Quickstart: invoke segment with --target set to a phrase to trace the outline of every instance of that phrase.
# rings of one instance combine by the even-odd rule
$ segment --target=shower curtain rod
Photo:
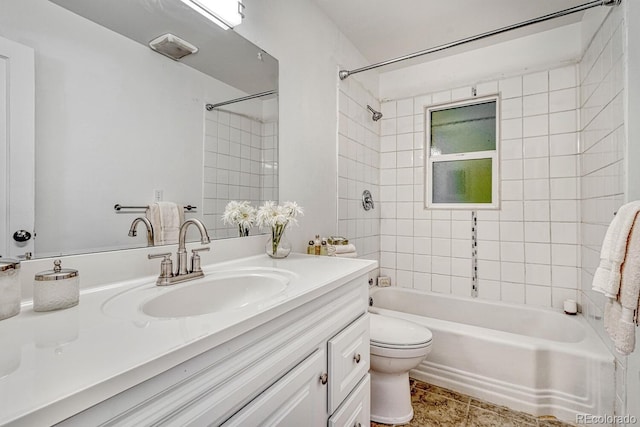
[[[619,6],[622,0],[596,0],[587,3],[529,20],[507,26],[494,30],[455,41],[417,52],[367,66],[352,70],[339,70],[339,76],[340,80],[344,80],[351,75],[388,65],[398,62],[411,59],[428,54],[440,51],[485,38],[530,25],[542,22],[599,6]]]
[[[218,107],[234,103],[252,99],[261,97],[274,94],[277,94],[277,90],[270,90],[272,91],[267,91],[246,96],[219,103],[213,104],[206,104],[207,111],[210,111]]]

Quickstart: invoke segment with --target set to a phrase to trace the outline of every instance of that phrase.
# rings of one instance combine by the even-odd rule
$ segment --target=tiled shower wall
[[[266,200],[278,200],[277,143],[277,123],[264,123],[257,119],[234,113],[223,111],[207,112],[205,127],[203,210],[204,220],[210,235],[218,238],[239,236],[237,227],[223,224],[221,217],[229,200],[248,201],[256,208]],[[251,234],[258,232],[256,227]]]
[[[379,137],[380,121],[374,122],[371,114],[367,109],[367,104],[379,112],[379,102],[355,77],[340,82],[339,95],[338,163],[338,234],[348,238],[355,244],[359,257],[378,260],[380,243],[380,221],[379,160]],[[362,205],[362,194],[363,190],[369,190],[373,197],[375,206],[373,210],[365,211]]]
[[[478,210],[478,270],[480,298],[559,308],[565,298],[577,299],[579,271],[579,222],[578,81],[576,64],[475,85],[476,96],[501,93],[501,206],[499,210]],[[389,275],[398,286],[469,296],[471,291],[471,212],[467,210],[424,210],[424,107],[472,97],[473,86],[382,103],[380,183],[381,215],[381,274]]]
[[[581,140],[581,273],[582,307],[589,321],[617,357],[616,376],[616,414],[625,414],[626,389],[625,384],[626,358],[613,351],[611,342],[603,328],[603,317],[604,297],[591,291],[593,275],[599,263],[600,248],[608,226],[614,214],[624,201],[624,155],[626,143],[624,120],[625,27],[622,6],[612,10],[587,49],[579,65],[580,72]]]

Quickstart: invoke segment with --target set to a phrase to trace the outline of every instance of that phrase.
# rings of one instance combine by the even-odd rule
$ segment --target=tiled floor
[[[396,426],[411,427],[569,427],[573,425],[558,421],[552,417],[537,417],[521,412],[515,411],[503,406],[499,406],[464,395],[442,388],[411,379],[411,389],[414,417],[410,423]],[[372,422],[370,427],[387,427],[387,425]]]

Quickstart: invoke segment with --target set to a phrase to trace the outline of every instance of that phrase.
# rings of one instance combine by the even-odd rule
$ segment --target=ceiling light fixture
[[[244,6],[241,0],[182,0],[182,1],[201,14],[212,21],[225,30],[230,29],[240,24],[244,16]]]

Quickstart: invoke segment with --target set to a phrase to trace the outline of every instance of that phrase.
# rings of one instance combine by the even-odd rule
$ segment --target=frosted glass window
[[[468,152],[495,150],[496,146],[496,101],[431,111],[431,156],[435,155]]]
[[[496,95],[443,105],[425,107],[425,134],[427,138],[425,146],[425,208],[462,209],[494,209],[499,207],[498,190],[499,164],[498,160],[499,136],[499,99]]]
[[[437,162],[433,164],[433,203],[491,203],[492,199],[492,159],[483,159]]]

